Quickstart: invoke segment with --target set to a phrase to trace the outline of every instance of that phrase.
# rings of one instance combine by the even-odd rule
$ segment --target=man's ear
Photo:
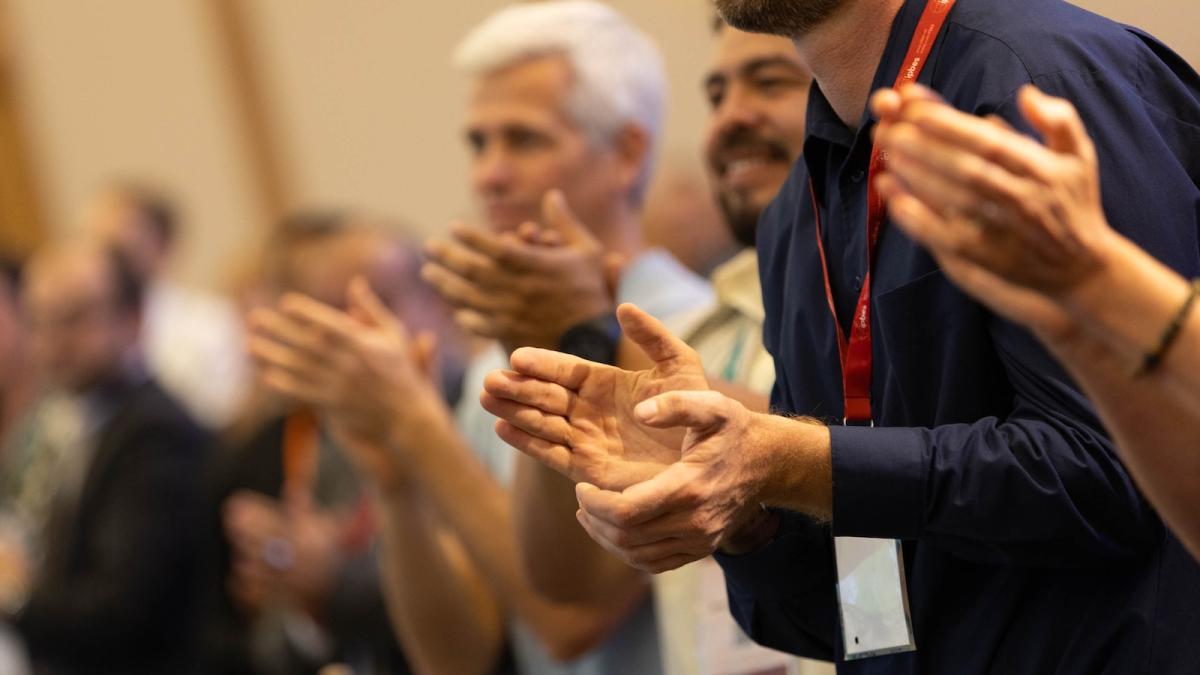
[[[613,146],[618,164],[618,169],[622,187],[627,191],[632,191],[633,187],[643,178],[642,173],[651,150],[651,143],[649,135],[642,127],[632,124],[626,124],[618,133]]]

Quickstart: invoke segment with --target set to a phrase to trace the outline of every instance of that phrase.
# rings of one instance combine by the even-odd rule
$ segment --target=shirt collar
[[[915,32],[925,5],[926,0],[907,0],[896,15],[879,65],[872,81],[871,92],[893,85],[900,67],[908,50],[910,39]],[[807,129],[809,140],[816,139],[849,148],[869,133],[874,120],[869,110],[864,109],[857,133],[851,131],[836,114],[818,84],[814,83],[807,108]]]
[[[759,277],[757,252],[753,249],[746,249],[716,268],[712,274],[712,282],[720,304],[730,307],[742,314],[761,323],[765,320],[765,314]]]

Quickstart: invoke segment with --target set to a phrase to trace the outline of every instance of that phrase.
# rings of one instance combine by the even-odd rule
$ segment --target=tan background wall
[[[245,146],[234,85],[228,71],[211,0],[4,0],[20,105],[29,130],[34,165],[51,231],[68,231],[87,195],[107,177],[148,176],[177,195],[190,226],[178,273],[189,281],[209,285],[220,284],[228,262],[260,232],[267,215],[253,179],[252,150]],[[434,231],[450,218],[472,213],[464,183],[465,155],[459,136],[464,85],[447,64],[451,46],[472,24],[503,3],[498,0],[459,0],[443,3],[416,3],[408,0],[232,0],[252,36],[250,53],[263,87],[266,116],[284,161],[283,185],[292,205],[351,204],[407,219],[423,232]],[[619,0],[612,2],[662,42],[672,82],[667,152],[684,162],[694,158],[705,113],[698,82],[708,53],[707,0]],[[1084,6],[1153,31],[1195,64],[1200,64],[1200,41],[1195,40],[1200,11],[1194,0],[1133,3],[1110,0],[1085,0]]]

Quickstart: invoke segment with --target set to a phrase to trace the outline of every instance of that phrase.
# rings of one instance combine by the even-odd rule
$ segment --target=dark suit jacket
[[[199,474],[206,435],[153,381],[134,385],[120,385],[103,392],[113,404],[113,414],[99,430],[92,459],[75,508],[56,520],[47,535],[47,559],[28,603],[15,620],[40,673],[184,673],[196,660],[190,642],[197,612],[198,586],[195,566],[199,525]]]

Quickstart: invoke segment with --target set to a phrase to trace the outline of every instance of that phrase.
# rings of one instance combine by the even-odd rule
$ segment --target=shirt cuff
[[[833,481],[833,510],[832,527],[834,536],[907,539],[917,539],[923,528],[927,470],[926,450],[928,445],[924,430],[901,428],[875,428],[848,426],[830,426]]]
[[[771,542],[752,552],[740,555],[715,553],[714,557],[724,570],[728,584],[741,596],[755,598],[770,598],[783,601],[803,599],[810,594],[815,580],[824,579],[825,575],[815,571],[830,567],[833,561],[827,528],[803,515],[777,510],[781,517],[778,534]]]

